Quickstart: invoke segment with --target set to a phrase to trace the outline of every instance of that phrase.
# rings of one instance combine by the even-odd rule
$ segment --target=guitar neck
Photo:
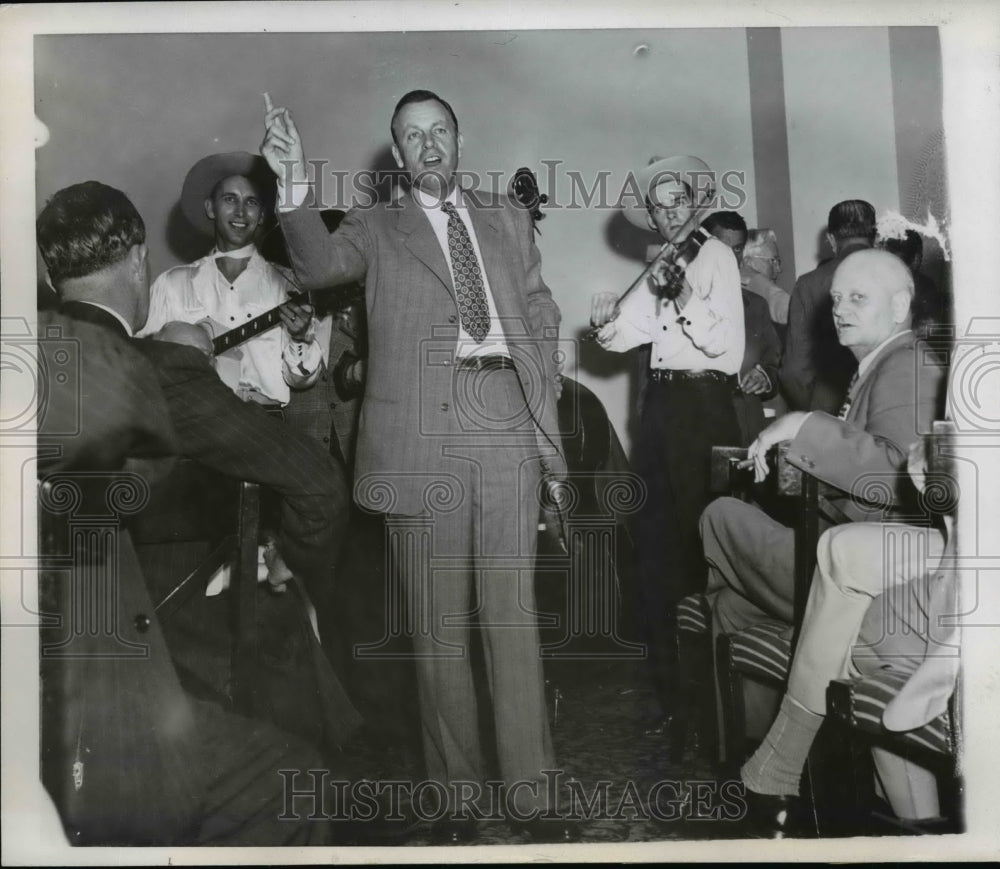
[[[280,323],[280,306],[278,306],[213,339],[213,353],[219,354],[250,339]]]

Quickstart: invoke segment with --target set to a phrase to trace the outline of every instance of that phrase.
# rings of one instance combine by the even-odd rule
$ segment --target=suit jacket
[[[102,309],[83,303],[66,303],[60,312],[43,311],[38,314],[39,405],[38,410],[38,454],[40,468],[46,471],[68,468],[87,468],[91,470],[118,470],[127,456],[140,457],[172,456],[177,452],[177,442],[168,409],[158,387],[156,376],[148,362],[133,349],[120,322]]]
[[[868,245],[862,243],[845,246],[836,256],[798,279],[791,297],[785,348],[780,370],[781,387],[792,410],[820,410],[836,415],[858,364],[852,354],[839,343],[832,319],[832,303],[829,292],[835,270],[845,257],[857,250],[866,249]]]
[[[742,294],[746,338],[744,356],[740,371],[740,379],[759,364],[771,382],[771,390],[763,395],[750,395],[739,391],[734,394],[734,405],[743,446],[748,446],[765,426],[765,420],[762,401],[774,397],[778,386],[778,367],[781,355],[781,346],[767,303],[762,297],[744,290]]]
[[[852,389],[850,409],[844,421],[824,412],[811,412],[790,445],[788,461],[838,490],[828,499],[851,521],[904,520],[920,513],[916,490],[907,472],[906,463],[909,447],[932,428],[933,421],[941,417],[946,374],[936,361],[920,353],[914,333],[906,331],[884,346]]]
[[[418,513],[424,509],[423,494],[428,478],[447,473],[450,467],[440,447],[464,434],[463,423],[452,404],[453,364],[460,320],[446,257],[422,208],[407,194],[395,201],[350,211],[334,234],[328,234],[317,211],[303,207],[280,215],[291,261],[300,282],[308,289],[365,280],[369,346],[365,389],[355,456],[356,496],[363,507],[383,512]],[[493,297],[539,436],[545,471],[562,477],[564,473],[554,391],[555,361],[560,313],[542,277],[530,216],[505,198],[470,192],[466,198]],[[380,503],[361,482],[368,475],[390,482],[393,493],[391,503]]]

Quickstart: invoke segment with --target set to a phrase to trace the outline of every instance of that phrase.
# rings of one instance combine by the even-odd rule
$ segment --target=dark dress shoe
[[[542,844],[566,844],[580,841],[581,835],[581,829],[578,822],[564,818],[548,818],[541,816],[526,821],[510,822],[513,829],[526,835],[532,842]]]
[[[747,808],[746,823],[746,832],[749,837],[771,839],[800,838],[808,836],[809,832],[804,823],[802,802],[798,796],[760,794],[747,788],[745,794]]]
[[[439,845],[452,845],[469,844],[476,839],[478,832],[477,821],[471,817],[462,817],[458,818],[448,817],[432,823],[430,837],[432,844]]]

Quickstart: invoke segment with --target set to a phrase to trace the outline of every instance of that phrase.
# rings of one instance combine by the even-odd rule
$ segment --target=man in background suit
[[[870,249],[874,242],[876,230],[875,212],[872,205],[862,200],[846,200],[835,205],[829,212],[826,237],[835,256],[797,280],[790,302],[785,347],[779,375],[783,393],[791,409],[799,411],[820,410],[833,415],[837,412],[857,364],[855,358],[838,342],[831,315],[829,290],[835,270],[845,258],[856,251]]]
[[[743,288],[741,294],[744,309],[745,347],[739,374],[739,389],[732,395],[741,437],[740,446],[748,446],[765,426],[764,401],[776,395],[778,384],[778,367],[781,355],[781,345],[765,298]],[[733,211],[719,211],[711,214],[701,223],[704,228],[733,250],[738,265],[742,271],[744,250],[748,237],[747,225],[741,215]]]
[[[306,289],[365,279],[369,337],[366,383],[355,459],[356,497],[362,506],[388,514],[390,526],[429,529],[434,556],[452,559],[448,570],[433,569],[426,548],[401,570],[412,617],[426,613],[413,630],[427,777],[446,786],[459,781],[482,782],[485,770],[478,739],[477,710],[469,656],[469,616],[477,604],[492,699],[501,779],[529,783],[508,807],[508,820],[536,839],[563,839],[576,834],[569,824],[544,821],[537,813],[548,805],[542,771],[554,765],[534,615],[533,562],[539,515],[538,488],[565,473],[556,414],[555,385],[559,311],[542,279],[530,216],[506,199],[459,189],[454,178],[463,143],[455,113],[445,101],[429,91],[412,91],[398,102],[390,124],[395,162],[409,174],[410,191],[366,209],[352,209],[336,232],[329,235],[315,210],[299,207],[309,186],[301,141],[287,110],[273,108],[266,97],[266,134],[261,150],[279,179],[279,213],[296,275]],[[469,841],[475,835],[474,816],[457,811],[455,793],[449,795],[449,815],[434,827],[435,836],[445,842]]]
[[[75,844],[134,845],[211,844],[253,845],[320,844],[331,841],[330,823],[281,818],[284,790],[280,769],[307,770],[322,765],[314,749],[265,722],[246,720],[183,692],[172,663],[127,529],[119,528],[115,564],[106,563],[102,551],[87,551],[92,536],[84,534],[67,583],[62,573],[43,583],[42,600],[65,617],[43,633],[43,643],[70,643],[43,665],[43,779],[59,809],[69,840]],[[156,373],[128,336],[143,323],[148,305],[148,270],[144,224],[125,194],[94,181],[59,190],[37,219],[38,242],[51,281],[62,300],[63,311],[39,317],[47,338],[54,337],[49,327],[77,343],[81,357],[79,394],[49,383],[39,420],[40,477],[43,483],[55,471],[118,471],[129,456],[160,457],[184,447],[173,424],[174,409],[156,384]],[[81,587],[88,598],[101,592],[101,581],[113,582],[115,633],[90,631],[52,637],[69,623],[66,607],[74,604],[71,589]],[[80,400],[79,431],[67,425],[67,400]],[[147,649],[146,654],[128,657],[122,646]],[[240,403],[219,383],[232,402]]]

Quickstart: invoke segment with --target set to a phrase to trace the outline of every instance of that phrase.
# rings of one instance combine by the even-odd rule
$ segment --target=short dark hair
[[[133,246],[146,242],[146,232],[144,222],[132,202],[121,191],[96,181],[88,181],[61,189],[50,199],[36,221],[37,242],[52,283],[88,275],[123,260]]]
[[[390,129],[393,140],[397,145],[399,144],[394,127],[397,116],[406,105],[434,100],[438,102],[446,109],[452,120],[457,134],[459,129],[456,115],[450,104],[432,91],[422,89],[418,89],[409,92],[399,99],[394,110],[390,123]]]
[[[716,230],[728,230],[742,233],[744,237],[748,237],[749,233],[745,220],[740,214],[734,211],[716,211],[708,216],[701,224],[705,230],[714,235]]]
[[[833,206],[828,214],[827,230],[835,239],[840,240],[851,238],[865,238],[870,244],[874,242],[876,231],[876,217],[874,207],[866,201],[857,199],[843,201]]]
[[[905,233],[905,238],[887,238],[882,241],[881,247],[897,256],[911,269],[915,268],[923,253],[923,244],[920,235],[913,230],[907,229]]]

